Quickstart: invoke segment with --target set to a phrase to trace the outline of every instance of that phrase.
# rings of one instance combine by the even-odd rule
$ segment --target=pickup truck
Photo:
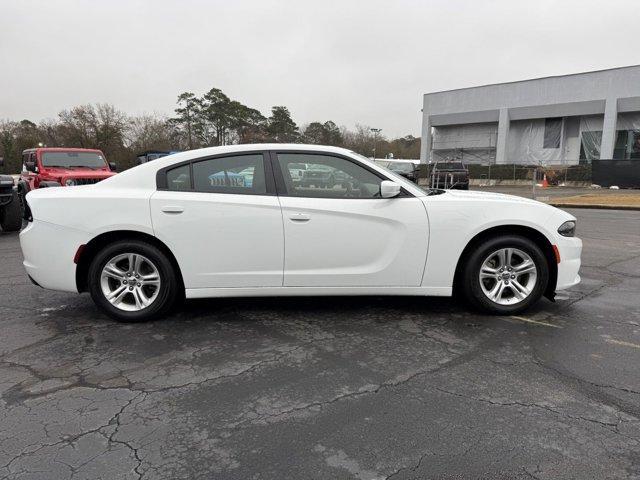
[[[469,190],[469,171],[463,162],[437,162],[432,166],[429,178],[429,185],[433,188],[456,189]]]

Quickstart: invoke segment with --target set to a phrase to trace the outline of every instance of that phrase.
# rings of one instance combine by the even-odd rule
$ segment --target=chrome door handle
[[[289,217],[291,221],[298,222],[306,222],[310,220],[310,216],[304,213],[291,213]]]
[[[183,213],[184,209],[183,207],[177,206],[163,206],[161,209],[162,212],[169,214],[178,214]]]

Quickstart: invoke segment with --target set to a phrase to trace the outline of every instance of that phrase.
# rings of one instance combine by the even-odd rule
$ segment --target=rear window
[[[104,156],[96,152],[44,152],[42,155],[42,165],[45,167],[61,167],[65,168],[76,167],[101,168],[108,166],[104,157]]]
[[[440,169],[445,170],[443,169],[452,170],[465,170],[464,164],[460,162],[445,162],[441,163],[437,163],[437,168]]]

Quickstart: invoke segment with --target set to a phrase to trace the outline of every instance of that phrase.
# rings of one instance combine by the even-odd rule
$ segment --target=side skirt
[[[185,294],[187,299],[221,297],[257,297],[300,296],[374,296],[378,295],[385,296],[452,296],[452,287],[336,287],[256,287],[246,288],[238,287],[236,288],[208,288],[186,289]]]

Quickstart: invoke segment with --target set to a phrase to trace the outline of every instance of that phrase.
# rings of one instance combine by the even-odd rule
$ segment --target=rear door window
[[[267,193],[263,154],[251,154],[220,157],[194,162],[193,169],[194,189],[201,192],[263,195]]]
[[[191,181],[190,166],[191,165],[187,164],[168,170],[166,174],[167,176],[167,189],[175,191],[185,191],[191,189]]]

